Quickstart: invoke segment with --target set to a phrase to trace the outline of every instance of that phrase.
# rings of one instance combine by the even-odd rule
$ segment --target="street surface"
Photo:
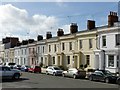
[[[55,76],[43,74],[35,73],[31,73],[25,72],[20,79],[21,80],[3,80],[2,83],[2,88],[118,88],[118,85],[116,84],[109,84],[101,82],[90,81],[86,79],[76,79],[65,77],[59,76]]]

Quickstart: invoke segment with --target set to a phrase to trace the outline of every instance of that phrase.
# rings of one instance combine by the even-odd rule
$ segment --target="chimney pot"
[[[90,30],[95,28],[95,21],[93,20],[88,20],[87,23],[87,29]]]
[[[71,23],[70,28],[70,33],[73,33],[71,34],[78,32],[78,28],[77,23]]]
[[[115,22],[118,22],[118,17],[116,12],[111,12],[110,10],[110,15],[108,15],[108,27],[109,27],[113,26]]]
[[[51,32],[47,32],[46,37],[46,39],[48,39],[52,38],[52,36]]]
[[[59,28],[57,32],[57,36],[63,36],[64,34],[64,33],[63,29],[61,29]]]
[[[37,41],[43,40],[43,36],[42,35],[38,35],[37,37]]]

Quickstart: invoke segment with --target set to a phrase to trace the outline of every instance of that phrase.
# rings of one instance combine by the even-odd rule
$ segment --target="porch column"
[[[99,63],[100,59],[99,61],[99,55],[95,55],[94,66],[95,69],[99,69]]]

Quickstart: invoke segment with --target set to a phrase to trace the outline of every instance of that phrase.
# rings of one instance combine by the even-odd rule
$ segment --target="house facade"
[[[79,60],[80,64],[79,62],[79,67],[80,65],[81,64],[86,67],[88,67],[85,69],[96,69],[94,62],[95,62],[95,56],[94,51],[97,47],[96,44],[97,46],[96,42],[97,42],[96,36],[97,34],[97,30],[95,29],[91,30],[88,30],[84,32],[78,33],[77,33],[76,37],[77,35],[77,41],[78,45],[77,43],[78,47],[77,49],[78,51],[76,53],[78,52]]]
[[[116,13],[112,12],[110,12],[110,15],[108,17],[108,24],[107,26],[98,28],[97,32],[98,34],[97,38],[98,42],[97,41],[98,46],[98,50],[93,51],[95,52],[95,60],[96,68],[101,69],[103,69],[111,71],[113,73],[119,72],[120,64],[120,52],[119,54],[120,47],[119,49],[120,45],[120,28],[119,24],[120,25],[118,21],[118,17]],[[112,18],[109,18],[110,17]]]
[[[20,46],[16,46],[15,48],[14,46],[14,63],[18,64],[16,65],[21,65],[21,50]]]
[[[28,45],[22,45],[20,46],[21,50],[20,53],[21,51],[21,65],[28,65],[29,64],[28,57],[28,47],[27,49]]]
[[[9,51],[9,62],[13,63],[14,61],[14,48],[10,48]]]
[[[38,65],[43,64],[43,66],[48,66],[48,61],[45,54],[46,54],[47,50],[46,52],[46,40],[44,39],[43,41],[43,36],[39,35],[38,36],[38,37],[36,45],[36,49],[38,62]]]
[[[38,65],[38,59],[37,55],[36,42],[32,43],[29,43],[28,46],[28,59],[29,63],[28,64],[29,66],[33,66]]]
[[[97,65],[96,63],[97,68],[104,69],[108,70],[114,73],[118,72],[119,63],[120,57],[119,51],[120,47],[119,49],[120,45],[120,32],[119,34],[120,30],[120,27],[116,26],[112,27],[98,30],[98,36],[99,50],[96,50],[95,53],[95,57],[96,61]]]
[[[4,43],[3,45],[1,41],[0,44],[0,63],[1,65],[4,61]]]

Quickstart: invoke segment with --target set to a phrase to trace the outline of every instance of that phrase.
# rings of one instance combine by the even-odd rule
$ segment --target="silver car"
[[[65,76],[68,77],[73,77],[74,79],[79,78],[85,78],[86,76],[86,71],[77,69],[75,68],[71,68],[66,71],[63,71],[62,76],[65,77]]]
[[[12,79],[19,79],[22,74],[20,71],[21,70],[13,69],[8,68],[10,67],[4,66],[0,66],[0,79],[9,79],[7,78]]]
[[[46,74],[51,74],[55,76],[58,75],[62,75],[63,69],[62,71],[59,67],[53,66],[49,66],[46,70]]]

